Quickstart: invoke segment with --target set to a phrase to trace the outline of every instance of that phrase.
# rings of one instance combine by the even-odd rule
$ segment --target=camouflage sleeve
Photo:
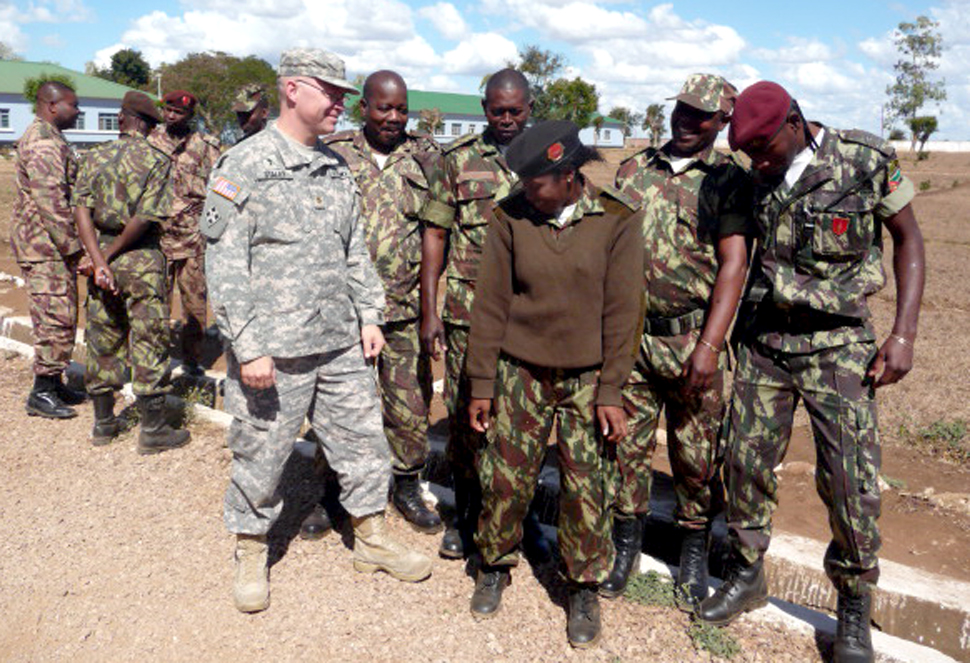
[[[454,224],[457,211],[457,204],[454,192],[454,183],[450,171],[448,158],[443,153],[434,153],[422,160],[422,166],[425,170],[425,176],[428,182],[428,196],[419,213],[419,218],[425,223],[445,229],[450,229]]]
[[[880,199],[875,208],[875,213],[878,219],[886,219],[896,214],[912,201],[915,196],[915,188],[911,180],[902,173],[898,160],[893,153],[893,157],[877,176],[875,183]]]
[[[170,167],[170,161],[159,158],[150,167],[144,181],[143,188],[133,211],[135,217],[144,221],[155,223],[162,223],[170,216],[173,203],[173,189],[169,175]]]
[[[349,290],[361,325],[380,325],[384,323],[385,294],[382,283],[372,263],[364,237],[363,225],[360,221],[360,195],[355,194],[351,220],[352,225],[348,243],[346,248]]]
[[[490,221],[476,286],[476,294],[471,313],[471,323],[467,359],[467,370],[473,398],[493,398],[497,362],[505,332],[513,294],[512,275],[512,234],[506,216],[498,211]]]
[[[68,145],[59,145],[51,140],[40,140],[33,144],[30,151],[22,161],[30,186],[30,194],[37,207],[45,229],[51,240],[62,255],[68,255],[77,251],[77,236],[73,220],[69,176],[69,162],[71,158]]]
[[[639,208],[642,204],[642,197],[641,193],[637,191],[633,180],[638,168],[636,160],[632,158],[621,163],[616,173],[614,184],[615,189],[623,194],[633,203],[634,207]]]
[[[91,164],[91,156],[88,155],[81,158],[77,176],[73,187],[71,191],[71,196],[70,203],[72,207],[85,207],[92,208],[94,205],[93,192],[93,181],[94,170]]]

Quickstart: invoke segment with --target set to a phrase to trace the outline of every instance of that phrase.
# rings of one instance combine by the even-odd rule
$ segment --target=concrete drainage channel
[[[919,663],[954,661],[970,662],[970,583],[957,581],[882,559],[880,584],[873,603],[873,642],[880,660]],[[821,566],[825,544],[776,531],[766,561],[772,598],[770,606],[746,617],[831,639],[836,631],[834,615],[836,595]],[[679,538],[671,519],[674,498],[671,482],[665,475],[656,475],[651,502],[652,517],[647,522],[641,572],[652,570],[669,579],[676,572]],[[189,379],[174,372],[178,390],[194,389],[208,405],[193,405],[198,419],[227,428],[232,418],[220,409],[219,383],[225,376],[208,373],[204,377]],[[451,500],[450,480],[444,455],[445,437],[431,435],[432,454],[426,472],[428,501]],[[541,472],[536,496],[539,518],[553,533],[558,511],[558,470],[552,457]],[[9,309],[0,309],[0,349],[32,357],[29,319],[11,316]],[[721,575],[724,549],[725,524],[721,518],[715,523],[711,562],[712,576]],[[313,456],[313,443],[302,441],[297,444],[298,452]],[[73,365],[69,378],[76,384],[83,369]]]

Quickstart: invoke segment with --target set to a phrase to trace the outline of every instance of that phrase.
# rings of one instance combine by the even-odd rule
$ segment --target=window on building
[[[434,135],[439,136],[443,136],[445,133],[444,127],[444,123],[442,121],[441,123],[437,125],[434,129]]]
[[[461,136],[462,124],[458,122],[455,123],[452,123],[451,128],[451,136]]]
[[[604,130],[603,135],[604,140],[610,140],[611,130]]]
[[[71,129],[76,130],[85,130],[85,112],[80,112],[71,128]]]
[[[117,131],[119,130],[117,113],[99,113],[98,118],[98,131]]]
[[[0,129],[10,129],[10,109],[0,109]]]

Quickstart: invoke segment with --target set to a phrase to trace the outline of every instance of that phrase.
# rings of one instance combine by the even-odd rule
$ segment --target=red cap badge
[[[849,225],[849,218],[837,216],[833,217],[832,224],[832,231],[837,235],[841,235],[845,233],[848,229]]]
[[[547,149],[547,156],[548,160],[552,162],[556,162],[562,158],[564,153],[564,147],[561,142],[557,142],[550,145]]]

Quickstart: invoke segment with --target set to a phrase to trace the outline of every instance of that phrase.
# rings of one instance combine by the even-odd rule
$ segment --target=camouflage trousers
[[[120,293],[114,294],[95,286],[92,279],[88,279],[88,294],[86,302],[86,365],[85,384],[87,392],[94,394],[120,389],[125,381],[125,371],[129,361],[132,368],[132,384],[135,395],[152,395],[166,392],[162,385],[169,359],[168,305],[165,296],[164,259],[159,249],[142,248],[126,251],[109,264]]]
[[[256,390],[241,384],[239,365],[232,353],[228,353],[228,372],[225,390],[225,409],[234,417],[228,433],[228,446],[232,453],[230,481],[224,498],[224,521],[229,532],[259,535],[267,533],[282,512],[283,501],[278,489],[283,471],[305,418],[309,416],[312,427],[320,440],[327,463],[339,475],[340,503],[352,516],[359,517],[385,510],[390,475],[387,442],[382,428],[380,403],[373,373],[365,363],[360,344],[328,353],[295,358],[275,358],[276,384],[268,389]]]
[[[598,371],[594,369],[553,369],[539,367],[502,355],[498,362],[495,396],[487,446],[480,455],[478,469],[483,491],[483,506],[475,539],[485,562],[491,565],[516,565],[523,532],[523,521],[533,498],[547,443],[555,425],[560,477],[558,544],[567,579],[583,583],[605,581],[612,567],[614,551],[611,535],[610,507],[615,481],[615,463],[606,457],[597,429],[595,411]]]
[[[472,429],[469,423],[470,385],[465,372],[465,368],[469,333],[469,328],[445,323],[446,342],[444,400],[449,415],[449,439],[446,451],[446,457],[456,479],[474,482],[478,481],[475,469],[478,453],[485,444],[485,436]]]
[[[198,364],[202,357],[202,347],[207,316],[207,293],[204,269],[204,252],[192,257],[171,259],[167,260],[167,295],[170,306],[174,301],[174,293],[177,287],[180,299],[182,324],[181,337],[181,354],[183,361],[190,361]]]
[[[726,447],[725,472],[728,501],[727,515],[731,548],[751,564],[764,555],[770,543],[772,515],[778,503],[778,484],[774,469],[784,460],[792,432],[793,412],[799,400],[803,400],[811,421],[817,455],[816,488],[827,508],[833,538],[825,554],[825,572],[839,591],[855,593],[878,580],[880,494],[878,486],[880,455],[874,391],[866,382],[865,371],[876,351],[873,342],[860,342],[800,355],[776,351],[756,343],[740,347],[730,410],[726,422]]]
[[[664,411],[667,427],[667,449],[672,472],[676,502],[674,517],[680,527],[699,529],[707,526],[723,503],[722,488],[718,476],[717,445],[724,409],[723,400],[724,360],[709,389],[699,393],[688,389],[680,375],[701,331],[696,330],[675,337],[643,336],[639,355],[623,392],[626,410],[631,413],[629,421],[630,434],[617,445],[617,457],[620,480],[614,510],[627,516],[649,513],[652,482],[652,461],[656,446],[656,436],[660,414]]]
[[[384,428],[391,451],[392,472],[404,475],[419,470],[426,464],[430,449],[428,439],[428,417],[432,391],[431,365],[428,356],[421,351],[418,333],[418,321],[387,322],[382,328],[385,340],[385,345],[379,357],[378,372],[381,394]]]
[[[63,259],[40,262],[19,263],[27,289],[30,316],[33,328],[34,354],[33,371],[37,376],[57,376],[62,374],[70,363],[75,343],[78,315],[78,297],[76,267],[81,253]]]

